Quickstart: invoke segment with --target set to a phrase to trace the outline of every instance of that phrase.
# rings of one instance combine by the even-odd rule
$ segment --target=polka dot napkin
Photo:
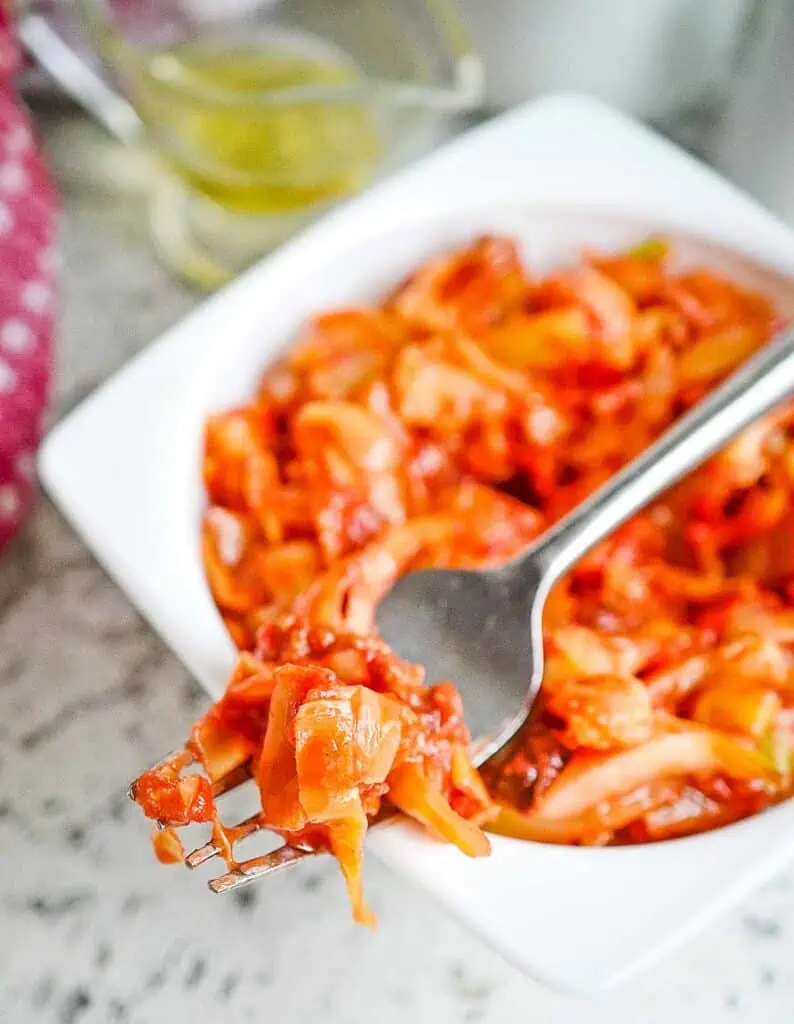
[[[35,481],[35,454],[42,432],[52,365],[52,344],[55,312],[53,243],[56,214],[56,198],[33,139],[26,113],[20,105],[13,86],[20,59],[5,8],[0,0],[0,547],[4,546],[17,530],[31,505]]]

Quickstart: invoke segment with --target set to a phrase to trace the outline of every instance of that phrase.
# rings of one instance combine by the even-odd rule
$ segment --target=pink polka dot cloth
[[[35,487],[35,454],[43,429],[51,375],[55,304],[54,236],[56,215],[56,197],[37,150],[26,113],[20,105],[14,89],[14,80],[20,58],[4,6],[0,0],[0,547],[4,546],[22,523],[32,503]]]

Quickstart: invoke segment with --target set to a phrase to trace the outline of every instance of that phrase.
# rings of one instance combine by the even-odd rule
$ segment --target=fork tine
[[[177,759],[183,758],[182,767],[187,767],[195,762],[195,756],[185,748],[178,748],[172,751],[149,769],[152,772],[156,772],[165,768],[173,763]],[[133,782],[127,789],[127,797],[134,802],[136,798],[135,792],[136,788],[136,782]]]
[[[285,844],[268,854],[242,862],[233,870],[208,882],[209,888],[216,893],[229,892],[254,881],[263,876],[289,867],[321,851],[293,847]],[[212,783],[212,797],[222,796],[251,779],[253,774],[250,762],[246,762]],[[202,846],[193,850],[185,857],[184,862],[191,870],[220,855],[221,849],[211,840]],[[235,842],[248,836],[262,828],[261,814],[255,813],[234,826]],[[155,765],[153,771],[167,766],[181,755],[186,757],[183,767],[196,762],[195,758],[187,749],[181,748],[168,755]],[[129,789],[129,796],[135,800],[134,784]],[[160,827],[165,827],[164,823],[159,822]]]
[[[307,857],[317,856],[317,851],[297,848],[286,844],[264,856],[253,858],[240,864],[235,870],[209,881],[209,888],[215,893],[226,893],[251,883],[263,876],[292,866],[300,862]]]
[[[189,868],[193,869],[208,861],[220,853],[220,849],[212,839],[201,847],[194,850],[185,857],[185,863]],[[234,833],[234,843],[252,834],[261,828],[261,814],[255,813],[227,831]]]
[[[250,762],[247,762],[234,769],[224,776],[212,783],[212,791],[213,797],[221,796],[252,778],[252,771]]]
[[[195,755],[185,747],[181,747],[173,750],[153,766],[151,770],[156,771],[162,769],[176,761],[180,762],[184,768],[196,762]]]

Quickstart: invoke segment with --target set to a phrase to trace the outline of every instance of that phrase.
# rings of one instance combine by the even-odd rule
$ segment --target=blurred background
[[[334,865],[320,865],[222,902],[203,898],[186,871],[164,880],[124,791],[129,779],[184,735],[205,697],[43,498],[32,507],[33,450],[45,424],[54,422],[212,291],[336,203],[484,118],[551,90],[572,89],[598,96],[649,123],[719,168],[794,223],[794,3],[784,0],[107,0],[16,2],[0,22],[0,339],[0,424],[8,428],[10,402],[25,430],[0,434],[0,544],[26,520],[0,561],[0,844],[7,870],[0,885],[0,1020],[9,1024],[137,1024],[316,1020],[335,1024],[395,1024],[406,1020],[506,1024],[529,1019],[556,1024],[791,1022],[794,1003],[794,873],[784,875],[658,969],[588,1006],[548,993],[519,975],[420,894],[376,864],[368,865],[368,884],[382,924],[374,937],[352,927]]]
[[[770,97],[785,110],[785,85],[774,78],[786,62],[786,36],[792,17],[784,0],[558,0],[340,0],[332,4],[306,0],[22,0],[17,5],[19,34],[31,60],[22,87],[36,108],[52,110],[68,97],[107,131],[95,134],[86,170],[94,185],[141,192],[155,249],[165,263],[198,288],[215,288],[334,203],[429,149],[467,125],[551,90],[576,90],[597,96],[646,121],[715,162],[776,206],[787,203],[773,165],[780,159],[759,131],[782,135],[769,121]],[[748,166],[745,156],[761,146],[763,169]],[[758,109],[768,112],[759,129]]]

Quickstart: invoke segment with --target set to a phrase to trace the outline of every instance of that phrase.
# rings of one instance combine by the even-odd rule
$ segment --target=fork
[[[472,735],[479,738],[473,749],[474,764],[481,765],[508,743],[526,720],[540,688],[543,671],[542,612],[550,588],[582,555],[752,422],[794,392],[794,331],[782,332],[635,459],[513,561],[494,570],[423,570],[404,575],[377,608],[377,625],[382,636],[401,656],[426,666],[428,682],[453,679],[461,694]],[[316,851],[285,845],[264,856],[250,859],[208,883],[214,892],[226,892],[299,862]],[[212,841],[188,854],[186,864],[193,869],[221,853]],[[220,796],[251,775],[246,766],[215,783],[214,792]],[[256,814],[237,825],[236,835],[242,838],[264,827]]]

